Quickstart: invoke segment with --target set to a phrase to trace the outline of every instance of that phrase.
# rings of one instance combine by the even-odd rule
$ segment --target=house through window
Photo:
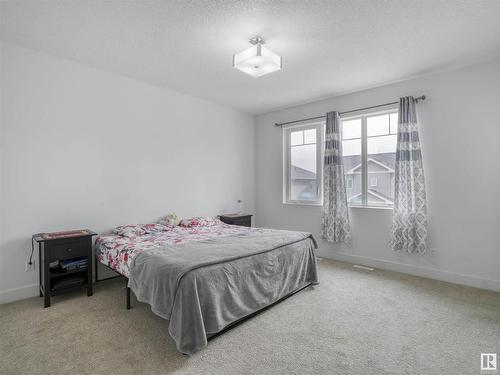
[[[396,107],[387,110],[361,114],[354,116],[345,117],[341,119],[342,127],[343,158],[348,202],[350,206],[376,206],[389,207],[393,205],[394,193],[394,170],[397,139],[398,111]]]

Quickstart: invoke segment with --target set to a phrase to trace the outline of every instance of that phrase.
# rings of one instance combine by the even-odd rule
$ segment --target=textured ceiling
[[[500,56],[500,1],[418,1],[412,0],[364,1],[104,1],[26,1],[0,1],[0,38],[5,41],[71,59],[95,67],[214,101],[255,114],[399,80],[454,66],[464,65]],[[284,70],[256,79],[231,68],[232,54],[248,47],[247,40],[256,34],[262,35],[271,49],[283,56]]]

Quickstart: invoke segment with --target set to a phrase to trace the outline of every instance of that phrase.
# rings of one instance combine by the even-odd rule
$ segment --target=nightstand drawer
[[[88,256],[88,246],[86,241],[73,241],[69,242],[65,242],[60,244],[51,244],[47,246],[47,250],[49,261],[61,260],[84,256]]]
[[[239,215],[235,214],[230,214],[232,215],[220,215],[219,217],[221,221],[227,224],[234,225],[251,227],[251,219],[252,215],[243,214]]]
[[[251,225],[251,217],[245,217],[247,218],[236,219],[235,218],[231,224],[235,225],[244,226],[250,227]]]

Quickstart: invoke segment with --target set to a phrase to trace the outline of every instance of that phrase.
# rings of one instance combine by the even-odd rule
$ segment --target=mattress
[[[103,263],[129,278],[128,284],[140,302],[148,303],[155,314],[167,320],[169,333],[174,340],[179,351],[186,354],[192,354],[207,345],[208,338],[235,322],[244,318],[309,285],[318,283],[315,253],[316,244],[311,234],[307,233],[218,224],[214,226],[189,228],[177,227],[172,230],[131,238],[111,235],[99,237],[96,241],[98,258]]]
[[[207,241],[234,235],[242,234],[250,232],[253,228],[225,224],[221,222],[220,224],[212,226],[198,227],[187,227],[175,226],[172,230],[153,233],[131,238],[113,234],[99,236],[96,240],[96,255],[99,261],[122,275],[129,277],[132,260],[139,254],[148,249],[160,248],[167,245],[178,245],[191,242]]]

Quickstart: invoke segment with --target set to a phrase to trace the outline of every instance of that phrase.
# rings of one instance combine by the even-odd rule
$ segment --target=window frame
[[[364,110],[348,114],[344,116],[339,116],[343,133],[343,122],[356,119],[361,119],[361,173],[362,177],[361,198],[361,203],[348,203],[348,208],[358,208],[393,209],[393,204],[378,204],[368,203],[368,192],[370,185],[368,170],[368,151],[367,153],[368,138],[371,138],[390,135],[395,135],[391,132],[390,121],[389,124],[388,134],[369,136],[367,134],[367,118],[370,117],[388,114],[389,116],[394,113],[398,113],[399,111],[398,105],[388,105],[388,106],[375,111],[371,110]],[[356,139],[356,138],[343,139],[342,137],[341,141]],[[395,134],[397,135],[397,130]]]
[[[283,127],[283,185],[283,204],[296,205],[323,206],[323,166],[324,144],[325,121],[316,121],[296,125]],[[303,130],[308,130],[311,129],[316,129],[316,172],[317,194],[317,200],[296,200],[290,199],[291,183],[291,178],[290,174],[291,166],[291,135],[292,131]]]

